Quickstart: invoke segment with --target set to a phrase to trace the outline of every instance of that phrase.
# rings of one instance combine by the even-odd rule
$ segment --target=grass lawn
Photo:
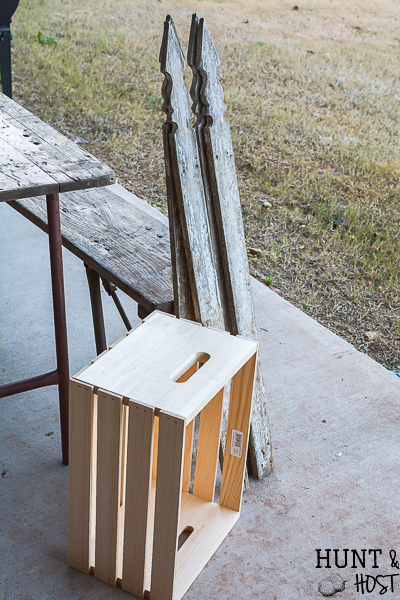
[[[173,16],[186,51],[192,11],[206,18],[221,59],[221,74],[227,108],[226,118],[231,125],[252,273],[295,305],[390,369],[400,370],[400,158],[399,135],[400,93],[400,4],[394,0],[333,1],[325,0],[299,0],[298,9],[293,11],[294,2],[275,0],[218,1],[142,0],[22,0],[13,20],[14,48],[13,58],[14,99],[70,137],[81,138],[84,147],[113,167],[123,185],[164,211],[166,207],[161,126],[165,118],[161,110],[161,75],[159,71],[158,55],[166,13]],[[39,43],[39,38],[55,37],[56,43]]]

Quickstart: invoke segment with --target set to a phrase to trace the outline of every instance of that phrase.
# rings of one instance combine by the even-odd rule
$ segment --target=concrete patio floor
[[[245,493],[241,519],[184,597],[188,600],[240,599],[291,600],[323,597],[318,590],[319,581],[336,572],[346,580],[346,589],[334,597],[357,598],[356,576],[400,574],[389,554],[392,549],[400,559],[400,443],[400,379],[301,312],[261,284],[254,281],[254,295],[260,336],[260,351],[269,400],[276,471],[260,482],[252,480],[250,490]],[[56,388],[47,388],[0,400],[0,534],[0,600],[99,600],[132,596],[67,567],[67,510],[68,468],[61,465],[57,396]],[[47,236],[9,207],[0,203],[0,378],[3,383],[54,369],[54,348]],[[94,358],[94,340],[85,272],[81,262],[65,250],[65,276],[71,373],[76,372]],[[110,298],[104,293],[106,323],[109,344],[123,335],[124,328]],[[338,549],[341,563],[346,549],[366,550],[366,566],[336,568],[333,549]],[[331,569],[317,569],[317,549],[332,549]],[[385,581],[388,597],[400,599],[400,577],[394,577],[392,593],[388,577]],[[137,321],[135,302],[119,294],[133,322]],[[377,569],[368,549],[377,549]],[[382,588],[377,584],[369,597],[378,597]]]

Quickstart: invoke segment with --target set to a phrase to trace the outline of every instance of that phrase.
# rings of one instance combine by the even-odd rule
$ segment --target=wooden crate
[[[156,312],[71,380],[70,411],[69,514],[69,565],[112,585],[119,585],[125,590],[141,598],[150,596],[151,600],[180,600],[239,518],[240,513],[258,343],[162,313]],[[214,502],[224,386],[232,379],[231,397],[219,503]],[[201,413],[194,476],[193,493],[189,492],[191,470],[194,418]]]

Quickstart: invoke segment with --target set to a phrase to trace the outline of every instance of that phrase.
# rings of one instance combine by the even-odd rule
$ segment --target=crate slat
[[[144,596],[146,576],[150,566],[146,561],[146,548],[149,530],[149,512],[152,464],[154,413],[155,408],[130,401],[129,406],[129,415],[127,461],[126,484],[124,545],[123,556],[122,589],[141,598]]]
[[[153,550],[151,587],[151,600],[173,600],[174,579],[178,537],[180,532],[178,530],[181,499],[182,476],[184,453],[185,431],[185,420],[165,413],[161,410],[159,418],[158,465],[155,510]]]
[[[190,483],[191,475],[192,455],[194,434],[194,419],[186,426],[185,441],[184,456],[184,460],[182,482],[182,492],[189,492]]]
[[[69,421],[70,438],[69,455],[69,538],[68,561],[69,566],[88,574],[93,563],[93,558],[90,541],[93,535],[93,521],[91,517],[93,498],[93,487],[92,483],[93,471],[93,442],[94,400],[93,387],[71,379],[70,384],[70,398]]]
[[[120,492],[121,480],[122,434],[122,421],[123,411],[122,396],[113,395],[103,390],[98,390],[98,429],[97,462],[96,509],[95,575],[98,579],[115,586],[117,581],[117,554],[120,543],[119,535],[119,522],[121,518]]]
[[[195,473],[193,492],[194,495],[212,502],[214,497],[215,485],[220,438],[221,426],[223,410],[224,387],[220,391],[200,413],[200,422]]]
[[[255,369],[257,362],[257,352],[248,361],[237,373],[232,379],[230,404],[229,409],[226,443],[222,475],[220,499],[220,505],[236,511],[240,511],[243,491],[243,477],[246,461],[246,452],[248,445],[248,441],[253,392],[255,373]],[[234,430],[243,435],[240,444],[241,450],[241,457],[235,456],[232,451],[232,435]]]

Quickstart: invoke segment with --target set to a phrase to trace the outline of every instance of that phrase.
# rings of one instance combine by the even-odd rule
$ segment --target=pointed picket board
[[[193,71],[193,83],[191,89],[193,103],[192,108],[196,114],[196,126],[200,155],[202,159],[202,169],[210,220],[211,238],[216,241],[219,248],[218,258],[222,272],[218,277],[224,281],[222,298],[225,321],[229,323],[230,333],[257,339],[257,333],[242,217],[230,128],[224,118],[225,110],[223,91],[218,76],[219,58],[204,19],[198,19],[197,15],[193,15],[189,42],[188,61]],[[273,460],[265,392],[260,365],[258,361],[254,392],[250,444],[253,472],[260,478],[268,474],[273,468]]]
[[[167,116],[167,122],[172,124],[171,130],[167,135],[169,142],[169,156],[171,160],[175,195],[177,202],[188,271],[196,320],[204,325],[224,329],[224,324],[217,278],[214,266],[215,262],[210,241],[210,234],[202,178],[200,161],[197,147],[196,134],[190,124],[192,116],[189,95],[184,82],[185,61],[172,19],[168,16],[164,24],[164,34],[160,54],[161,71],[165,76],[162,92],[164,101],[163,109]]]
[[[226,302],[223,275],[218,241],[215,236],[216,227],[208,224],[213,219],[210,191],[203,185],[207,180],[202,171],[207,165],[205,154],[199,143],[199,137],[190,124],[191,117],[190,100],[183,78],[185,67],[185,61],[172,19],[168,16],[164,26],[164,35],[160,55],[161,70],[165,76],[162,88],[163,110],[168,116],[163,126],[164,153],[165,161],[173,273],[175,312],[177,317],[200,321],[203,325],[229,330],[229,326],[224,317],[223,306]],[[230,385],[226,385],[225,392],[223,426],[221,433],[221,467],[223,460],[228,410]],[[246,470],[245,488],[249,488]]]
[[[232,326],[228,304],[226,285],[216,219],[209,176],[204,135],[204,129],[207,123],[207,118],[203,113],[203,106],[200,95],[200,91],[203,85],[202,75],[196,65],[197,42],[199,19],[197,14],[193,14],[192,19],[189,38],[187,61],[192,70],[193,76],[190,91],[192,102],[192,111],[196,118],[195,127],[199,156],[201,167],[204,191],[210,230],[210,236],[215,258],[215,265],[218,281],[225,327],[226,331],[232,331]],[[230,398],[230,383],[225,388],[224,392],[221,434],[220,463],[222,468],[225,450],[227,424]],[[249,487],[246,471],[245,488]]]
[[[210,239],[214,260],[214,265],[217,277],[218,287],[222,306],[225,329],[230,332],[232,328],[229,318],[229,311],[226,309],[228,302],[222,259],[212,195],[209,178],[204,135],[203,131],[207,120],[202,111],[202,105],[200,96],[200,92],[202,85],[202,77],[200,71],[196,68],[194,53],[197,45],[198,17],[196,13],[192,17],[192,21],[189,40],[187,61],[192,70],[193,76],[192,84],[190,90],[190,94],[192,101],[192,111],[196,118],[195,128],[202,177],[207,214],[209,225]]]

